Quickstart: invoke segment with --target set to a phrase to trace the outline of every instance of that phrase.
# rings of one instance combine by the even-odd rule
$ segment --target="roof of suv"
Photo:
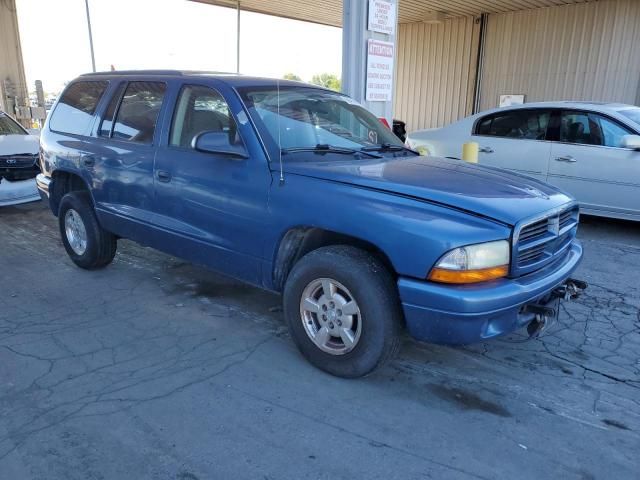
[[[264,77],[251,76],[247,76],[236,73],[208,71],[170,70],[118,70],[89,73],[83,74],[79,78],[92,77],[147,77],[151,76],[168,77],[195,78],[208,77],[222,80],[233,86],[264,86],[275,85],[278,81],[281,86],[311,86],[316,88],[323,89],[323,87],[308,84],[303,82],[283,79],[276,79]]]

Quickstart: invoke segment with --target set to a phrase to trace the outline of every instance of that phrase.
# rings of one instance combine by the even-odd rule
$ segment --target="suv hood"
[[[285,172],[360,186],[412,197],[430,202],[444,205],[496,220],[512,226],[522,220],[542,213],[573,201],[571,197],[552,186],[534,179],[495,168],[466,163],[462,161],[431,157],[406,157],[391,159],[347,161],[313,161],[287,162],[284,166]]]
[[[31,135],[25,135],[12,134],[8,135],[0,135],[0,156],[27,154],[37,154],[39,151],[39,141],[38,137]]]

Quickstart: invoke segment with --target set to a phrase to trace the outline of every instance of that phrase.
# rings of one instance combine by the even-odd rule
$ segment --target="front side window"
[[[616,122],[615,122],[604,117],[598,116],[599,125],[602,133],[603,146],[622,148],[622,140],[624,136],[633,134],[633,133]]]
[[[402,145],[399,139],[372,114],[350,98],[338,93],[307,87],[281,87],[279,93],[276,87],[269,87],[240,89],[240,93],[254,120],[269,137],[273,143],[283,149],[298,148],[312,148],[319,144],[352,149],[383,144]]]
[[[172,123],[170,138],[170,145],[185,148],[191,148],[192,141],[196,135],[205,131],[222,132],[228,134],[229,144],[235,144],[240,142],[238,137],[236,125],[225,99],[216,91],[208,87],[187,85],[183,88],[179,97]]]
[[[596,114],[585,112],[576,112],[566,111],[561,114],[560,137],[560,142],[588,145],[615,147],[622,147],[622,137],[631,134],[631,132],[617,123],[605,117]]]
[[[560,133],[560,142],[593,145],[601,145],[600,137],[596,123],[589,118],[589,114],[584,112],[568,112],[564,111],[561,116]]]
[[[112,138],[148,144],[152,143],[158,117],[166,89],[166,83],[139,81],[129,83],[127,87],[119,107],[113,129]]]
[[[49,125],[51,130],[66,133],[83,135],[87,133],[97,106],[108,85],[107,81],[80,81],[72,84],[65,90],[56,107],[50,119]]]
[[[492,136],[517,139],[540,140],[545,140],[551,112],[547,110],[515,110],[496,113],[483,118],[478,123],[476,129],[476,135]]]
[[[9,117],[0,113],[0,135],[29,135],[19,124]]]

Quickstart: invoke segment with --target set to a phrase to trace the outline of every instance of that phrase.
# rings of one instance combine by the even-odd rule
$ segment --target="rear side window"
[[[112,138],[142,143],[152,143],[159,112],[161,108],[167,84],[160,82],[129,82],[117,112],[115,123],[113,129]]]
[[[110,101],[108,107],[101,124],[99,131],[99,136],[110,137],[114,118],[117,107],[120,102],[123,92],[127,84],[122,84],[117,88]]]
[[[72,84],[66,89],[59,101],[50,119],[49,124],[51,130],[64,133],[77,134],[81,135],[87,133],[97,106],[100,100],[107,88],[109,82],[103,81],[80,81]]]
[[[548,110],[515,110],[496,113],[483,118],[478,123],[476,127],[476,135],[492,136],[499,137],[519,139],[542,140],[546,139],[546,134],[551,112]]]

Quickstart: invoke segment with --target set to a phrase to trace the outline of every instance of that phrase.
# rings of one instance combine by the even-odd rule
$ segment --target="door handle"
[[[160,182],[170,182],[171,178],[171,174],[169,172],[162,170],[158,170],[157,173],[157,177]]]
[[[578,161],[570,155],[566,155],[568,156],[556,157],[555,160],[557,161],[570,163],[574,163]]]
[[[95,165],[95,157],[88,155],[84,156],[83,155],[82,161],[85,167],[91,167]]]
[[[494,150],[490,147],[482,147],[477,150],[481,153],[494,153]]]

